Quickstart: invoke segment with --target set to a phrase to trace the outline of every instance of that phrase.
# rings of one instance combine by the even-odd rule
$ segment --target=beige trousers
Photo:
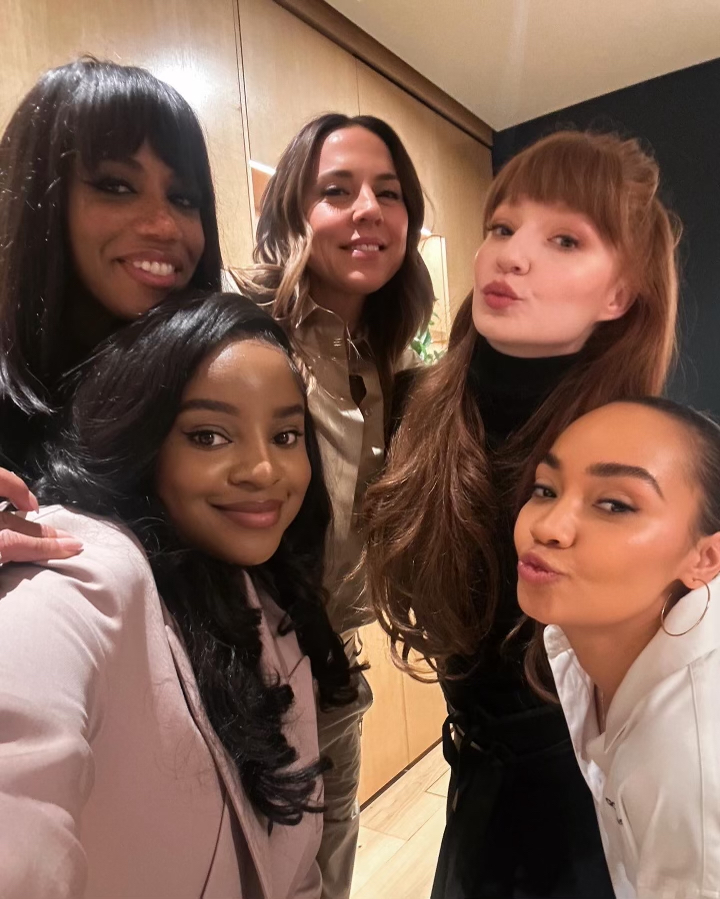
[[[317,857],[323,880],[322,899],[349,899],[359,831],[359,808],[357,800],[361,758],[361,725],[363,716],[372,704],[372,692],[365,677],[360,675],[357,700],[350,705],[325,711],[318,709],[319,754],[330,759],[333,766],[324,776],[324,801],[325,807],[322,842]],[[348,654],[353,663],[357,661],[356,634],[344,634],[343,638],[348,648]]]

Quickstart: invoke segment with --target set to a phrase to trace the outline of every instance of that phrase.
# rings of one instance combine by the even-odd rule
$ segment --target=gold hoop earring
[[[702,582],[706,588],[707,594],[706,604],[700,618],[690,627],[684,631],[677,633],[669,632],[665,626],[665,619],[668,611],[667,606],[672,596],[670,596],[666,599],[661,611],[661,628],[668,636],[675,637],[683,636],[691,631],[701,623],[705,616],[708,610],[711,598],[711,594],[709,586],[706,582]]]

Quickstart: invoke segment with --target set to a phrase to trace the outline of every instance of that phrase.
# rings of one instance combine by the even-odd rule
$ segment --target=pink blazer
[[[268,835],[267,821],[254,810],[202,708],[191,666],[174,623],[158,594],[146,556],[133,536],[111,523],[52,506],[35,517],[80,536],[85,548],[77,558],[35,566],[8,565],[0,570],[0,895],[5,899],[240,899],[309,899],[320,896],[321,882],[315,859],[321,836],[322,815],[306,815],[297,827],[274,826]],[[301,652],[294,634],[278,634],[282,611],[266,597],[258,597],[245,574],[249,600],[263,609],[263,664],[293,686],[295,699],[286,733],[304,765],[318,757],[314,693],[309,661]]]

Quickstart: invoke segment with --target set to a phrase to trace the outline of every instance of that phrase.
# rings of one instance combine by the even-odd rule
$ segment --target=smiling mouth
[[[134,280],[140,284],[155,290],[168,291],[178,286],[181,275],[181,267],[175,262],[165,259],[154,259],[138,256],[134,258],[121,258],[117,261],[122,265],[126,273]]]
[[[214,504],[214,507],[231,521],[244,528],[257,529],[263,529],[275,527],[280,519],[283,502],[276,500],[269,500],[267,501],[250,501],[227,504]]]
[[[380,252],[386,250],[386,244],[378,240],[370,239],[356,239],[341,247],[345,250],[355,253],[366,253],[370,254]]]
[[[133,261],[129,263],[132,267],[155,275],[166,276],[174,274],[177,270],[173,264],[146,260],[141,261]]]

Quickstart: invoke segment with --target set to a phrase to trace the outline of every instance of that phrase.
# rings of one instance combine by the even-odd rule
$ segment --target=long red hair
[[[510,540],[498,522],[507,522],[509,506],[525,493],[537,461],[572,420],[591,409],[620,398],[661,393],[674,357],[678,291],[675,252],[680,230],[658,197],[659,167],[635,140],[623,140],[614,135],[565,131],[544,138],[509,161],[491,185],[485,208],[486,226],[500,203],[525,197],[541,203],[563,204],[588,216],[604,239],[618,251],[623,276],[633,289],[634,301],[621,319],[597,324],[575,365],[525,425],[503,446],[502,461],[489,459],[481,415],[466,382],[477,336],[472,321],[472,295],[465,300],[454,322],[447,356],[417,379],[383,477],[369,489],[366,506],[369,529],[367,551],[368,589],[383,628],[389,633],[395,660],[412,673],[411,651],[416,651],[443,675],[448,658],[453,654],[472,655],[494,622],[499,597],[500,561],[497,542]],[[518,494],[498,496],[491,467],[503,469],[502,483],[518,485]]]

